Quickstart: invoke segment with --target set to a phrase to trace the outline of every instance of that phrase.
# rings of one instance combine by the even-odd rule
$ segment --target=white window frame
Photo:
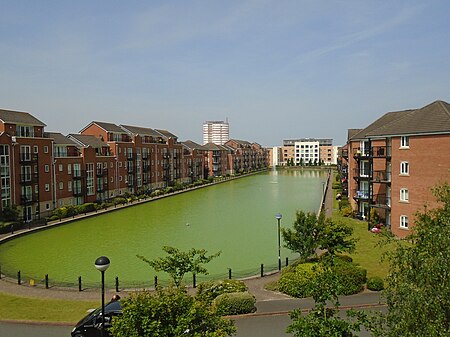
[[[50,191],[50,185],[49,184],[45,184],[45,191],[48,192]]]
[[[400,175],[409,175],[409,162],[407,161],[404,161],[400,162]]]
[[[408,229],[409,227],[409,223],[408,216],[404,215],[401,215],[400,218],[400,222],[399,227],[404,229]]]
[[[405,149],[409,148],[409,137],[407,136],[401,136],[400,139],[400,147],[401,149]]]
[[[46,153],[46,155],[49,151],[49,147],[48,146],[44,146],[44,153]]]
[[[403,202],[409,202],[409,190],[406,188],[401,188],[400,191],[400,201]]]
[[[49,171],[49,165],[45,164],[47,165],[44,165],[44,170],[47,174]]]

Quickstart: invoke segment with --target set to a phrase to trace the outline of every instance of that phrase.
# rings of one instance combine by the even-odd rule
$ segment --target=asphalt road
[[[233,319],[238,330],[236,337],[288,337],[293,335],[285,333],[286,327],[292,322],[288,314],[274,314],[268,315],[250,316]],[[12,323],[8,323],[0,322],[0,337],[70,337],[72,326],[38,325],[34,324]],[[359,337],[370,337],[369,333],[363,331],[358,334]],[[376,310],[386,311],[386,307],[371,309]]]

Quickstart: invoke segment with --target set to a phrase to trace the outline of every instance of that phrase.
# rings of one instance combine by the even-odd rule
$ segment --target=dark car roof
[[[106,304],[105,309],[105,313],[119,311],[121,311],[121,308],[120,301],[113,301]]]

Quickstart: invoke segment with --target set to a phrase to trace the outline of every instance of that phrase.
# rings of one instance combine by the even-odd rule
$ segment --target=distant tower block
[[[207,121],[203,123],[203,145],[209,143],[213,143],[218,145],[222,145],[226,143],[229,139],[229,126],[228,119],[225,121]]]

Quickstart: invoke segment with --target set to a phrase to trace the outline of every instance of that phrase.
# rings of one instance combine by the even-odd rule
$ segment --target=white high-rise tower
[[[218,145],[222,145],[226,143],[229,139],[229,126],[228,119],[225,121],[207,121],[203,123],[203,145],[209,143],[213,143]]]

